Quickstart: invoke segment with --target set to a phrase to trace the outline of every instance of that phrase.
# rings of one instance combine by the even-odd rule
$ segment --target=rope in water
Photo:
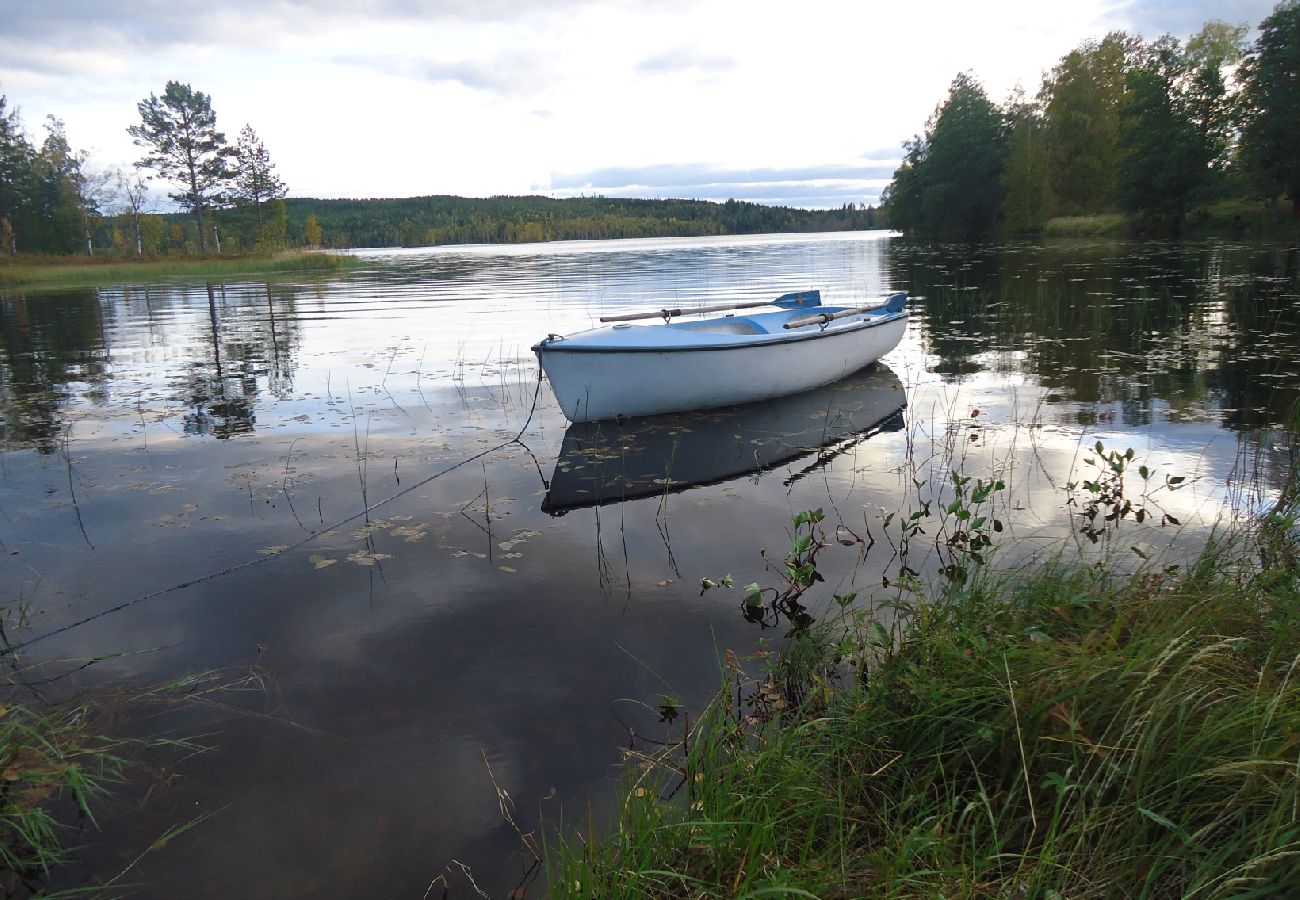
[[[27,640],[0,648],[0,657],[14,654],[21,650],[53,637],[141,603],[266,563],[308,544],[326,532],[332,531],[368,515],[377,509],[457,469],[513,444],[519,443],[537,408],[542,380],[540,367],[531,406],[523,424],[514,436],[437,472],[368,506],[357,512],[303,538],[277,553],[252,559],[134,598]]]

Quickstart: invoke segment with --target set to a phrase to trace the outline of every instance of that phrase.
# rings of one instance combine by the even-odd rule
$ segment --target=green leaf
[[[1166,817],[1147,808],[1139,806],[1138,810],[1142,815],[1158,825],[1171,831],[1181,839],[1184,844],[1190,843],[1192,839],[1181,827],[1171,820]]]
[[[874,621],[873,624],[876,637],[876,642],[882,647],[888,647],[892,645],[892,639],[890,634],[880,621]]]

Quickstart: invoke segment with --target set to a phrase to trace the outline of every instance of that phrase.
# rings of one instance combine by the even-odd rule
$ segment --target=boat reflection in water
[[[788,477],[791,484],[874,434],[902,429],[906,394],[898,376],[882,363],[834,383],[802,393],[753,404],[690,412],[570,425],[541,510],[559,516],[573,509],[616,503],[725,481],[809,457],[808,466]]]

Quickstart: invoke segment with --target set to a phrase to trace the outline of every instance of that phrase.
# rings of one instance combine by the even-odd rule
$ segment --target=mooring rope
[[[303,538],[276,553],[252,559],[128,600],[84,618],[21,642],[0,647],[0,656],[11,655],[40,642],[141,603],[250,568],[267,563],[306,545],[322,535],[340,528],[375,511],[379,508],[453,471],[506,447],[520,442],[535,413],[540,395],[542,373],[539,367],[532,403],[524,423],[514,436],[445,468],[364,508],[357,512]]]

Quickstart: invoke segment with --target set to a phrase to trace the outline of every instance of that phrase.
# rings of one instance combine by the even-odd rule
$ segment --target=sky
[[[1070,49],[1118,28],[1153,39],[1166,31],[1184,39],[1213,18],[1255,27],[1273,8],[1271,0],[816,0],[113,0],[0,0],[0,92],[19,108],[29,136],[39,142],[47,114],[64,120],[72,146],[89,152],[91,168],[127,167],[142,155],[125,130],[140,120],[136,105],[175,79],[209,95],[221,129],[232,143],[245,123],[256,129],[292,196],[345,197],[524,194],[735,199],[816,208],[875,202],[897,166],[903,141],[921,131],[957,72],[971,70],[999,103],[1017,84],[1032,95],[1046,72]]]

